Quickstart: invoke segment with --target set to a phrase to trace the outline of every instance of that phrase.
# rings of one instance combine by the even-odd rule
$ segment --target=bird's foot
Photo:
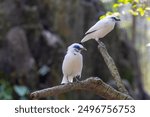
[[[67,83],[62,83],[59,85],[65,85]]]
[[[105,48],[106,48],[105,44],[101,41],[99,40],[97,41],[100,47]]]
[[[74,82],[69,82],[69,81],[66,83],[61,83],[61,85],[72,84]]]
[[[78,75],[75,77],[75,79],[77,83],[81,81],[78,79],[82,76]]]
[[[105,48],[105,47],[104,43],[100,41],[100,46],[104,48]]]

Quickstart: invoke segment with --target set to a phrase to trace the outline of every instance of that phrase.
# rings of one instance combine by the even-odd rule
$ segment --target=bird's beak
[[[86,51],[88,50],[84,47],[81,49]]]

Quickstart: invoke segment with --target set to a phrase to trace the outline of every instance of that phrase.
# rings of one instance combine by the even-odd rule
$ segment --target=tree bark
[[[123,84],[116,66],[113,60],[108,53],[106,47],[105,49],[105,45],[102,42],[98,41],[99,45],[98,48],[104,59],[113,77],[116,82],[117,86],[119,90],[119,91],[118,91],[102,81],[102,80],[96,77],[92,77],[86,80],[76,83],[71,83],[63,85],[55,86],[50,88],[37,91],[31,93],[30,97],[33,99],[38,99],[44,97],[57,95],[68,92],[74,90],[82,90],[91,91],[100,96],[106,99],[116,99],[120,100],[129,99],[134,99],[128,95],[128,91],[125,89],[124,84]],[[120,90],[122,92],[119,92]]]
[[[104,43],[103,43],[100,41],[98,41],[99,45],[98,48],[104,59],[104,60],[108,67],[113,77],[113,78],[115,81],[119,91],[121,91],[123,93],[128,94],[128,92],[125,87],[121,79],[120,75],[114,62],[111,56],[109,55],[105,46]]]
[[[100,78],[94,77],[90,77],[92,78],[89,78],[85,80],[80,82],[70,83],[64,85],[60,85],[45,89],[37,91],[34,92],[30,94],[31,99],[35,99],[46,98],[44,97],[59,95],[63,93],[69,92],[75,90],[82,90],[91,91],[100,96],[106,99],[124,100],[131,100],[134,98],[130,97],[130,96],[118,91],[102,81]]]

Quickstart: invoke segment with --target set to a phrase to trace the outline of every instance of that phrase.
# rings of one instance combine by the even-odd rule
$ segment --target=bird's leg
[[[78,75],[76,77],[75,76],[76,82],[80,82],[78,78],[79,78],[82,76]]]
[[[74,82],[69,81],[68,76],[67,77],[68,84],[72,84]]]
[[[75,78],[76,82],[80,82],[76,76]]]
[[[106,48],[103,42],[98,39],[98,40],[96,38],[97,43],[98,42],[99,46],[104,47],[102,48]]]
[[[70,83],[68,79],[68,76],[66,77],[67,81],[66,83],[61,83],[61,85],[66,85],[64,84]]]
[[[68,80],[68,75],[67,78],[68,83],[70,83],[69,78]]]

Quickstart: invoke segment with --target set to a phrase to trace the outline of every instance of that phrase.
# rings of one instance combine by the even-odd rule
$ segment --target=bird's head
[[[117,17],[113,16],[109,17],[112,18],[110,19],[116,22],[121,20]]]
[[[121,20],[117,17],[112,16],[111,19],[115,21],[119,21]]]
[[[114,16],[110,15],[112,16],[107,16],[107,18],[111,20],[116,22],[121,20],[116,16]]]
[[[68,50],[72,50],[76,52],[81,52],[83,50],[87,50],[84,46],[78,43],[75,43],[71,45],[68,47]]]

